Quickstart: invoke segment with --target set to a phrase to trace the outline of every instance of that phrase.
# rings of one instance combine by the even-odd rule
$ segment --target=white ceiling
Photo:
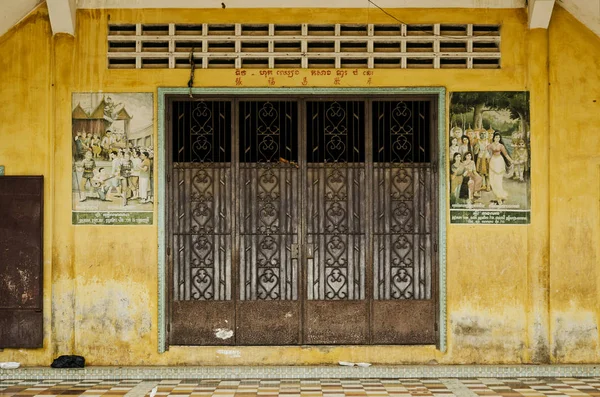
[[[557,0],[558,5],[559,4],[568,11],[580,21],[593,31],[596,35],[600,36],[600,0]]]
[[[22,19],[38,5],[43,0],[30,0],[8,1],[5,0],[0,3],[0,36],[10,29],[15,24]]]
[[[283,4],[290,4],[281,0],[106,0],[47,0],[51,15],[51,20],[54,32],[67,32],[72,31],[74,13],[76,8],[223,8],[223,4],[226,8],[281,8]],[[383,9],[394,8],[522,8],[526,6],[526,0],[329,0],[325,2],[321,0],[303,0],[297,2],[293,7],[326,8],[376,8],[375,4]],[[566,9],[600,37],[600,0],[556,0],[556,2]],[[44,0],[1,0],[0,5],[0,36],[5,33]],[[528,0],[530,7],[533,2],[555,1],[553,0]]]

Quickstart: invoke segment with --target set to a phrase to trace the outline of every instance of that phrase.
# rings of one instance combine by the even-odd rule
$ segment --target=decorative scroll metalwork
[[[431,193],[433,188],[429,130],[431,114],[429,102],[379,101],[373,103],[374,173],[374,298],[380,300],[409,299],[430,299],[432,295],[433,220],[434,206]]]
[[[240,171],[240,300],[297,300],[298,269],[297,250],[299,230],[298,110],[296,101],[241,101],[238,115]],[[307,102],[307,207],[308,298],[315,300],[343,300],[364,299],[366,265],[365,258],[365,157],[364,102],[358,101]],[[182,300],[222,300],[231,298],[232,199],[231,172],[231,106],[229,102],[176,102],[173,117],[173,178],[178,182],[174,194],[173,238],[175,298]],[[429,134],[429,102],[374,101],[372,111],[374,178],[374,299],[428,299],[431,295],[433,234]]]
[[[365,247],[364,213],[365,209],[364,128],[364,102],[337,102],[307,102],[308,145],[307,149],[308,169],[308,226],[307,230],[308,258],[307,282],[308,288],[308,300],[357,300],[365,298]]]
[[[297,151],[298,143],[298,110],[296,102],[280,101],[273,102],[245,101],[240,103],[239,125],[240,129],[240,157],[241,195],[240,300],[296,300],[298,296],[298,258],[293,252],[299,241],[298,236],[299,208]]]
[[[270,101],[237,97],[229,102],[170,98],[169,135],[167,146],[167,210],[168,240],[165,257],[172,271],[172,311],[182,317],[224,311],[239,329],[251,330],[258,325],[265,326],[264,316],[252,323],[255,308],[290,314],[295,325],[304,327],[304,339],[292,339],[298,343],[311,343],[333,313],[360,313],[362,328],[370,327],[370,337],[356,343],[392,343],[405,337],[401,326],[388,332],[389,324],[403,323],[412,309],[433,314],[436,291],[437,193],[436,156],[432,102],[415,100],[369,99],[356,100],[308,99],[286,100],[276,96]],[[383,300],[430,300],[426,302],[387,304]],[[431,343],[432,324],[426,338],[421,340]],[[208,338],[200,342],[213,343],[211,332]],[[306,300],[304,305],[290,301]],[[199,301],[192,304],[175,301]],[[295,334],[292,328],[284,332]]]
[[[185,102],[174,102],[172,119],[173,141],[172,149],[173,165],[172,177],[174,182],[172,216],[173,246],[174,300],[231,300],[232,201],[231,168],[231,104],[227,102]]]

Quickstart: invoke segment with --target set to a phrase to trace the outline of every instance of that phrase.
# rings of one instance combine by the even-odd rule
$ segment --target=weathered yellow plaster
[[[0,50],[3,55],[0,59],[0,77],[2,84],[0,99],[0,164],[6,167],[5,171],[6,175],[44,175],[45,226],[44,237],[44,281],[43,310],[45,323],[43,348],[27,350],[6,350],[0,354],[0,361],[15,361],[35,363],[44,363],[51,357],[50,302],[52,283],[52,234],[49,228],[53,204],[52,191],[52,178],[50,178],[50,138],[53,133],[49,127],[49,117],[52,113],[50,93],[51,64],[51,33],[46,6],[41,6],[25,20],[19,23],[0,38]]]
[[[584,28],[565,10],[557,8],[550,27],[550,91],[552,104],[550,138],[550,272],[551,350],[556,362],[598,362],[600,355],[598,344],[599,335],[598,324],[600,317],[599,291],[600,281],[599,247],[600,237],[599,195],[600,187],[600,136],[598,132],[600,105],[600,39],[590,31]]]
[[[0,78],[5,82],[0,100],[0,162],[9,174],[42,174],[46,175],[45,274],[44,290],[45,340],[43,349],[0,351],[0,361],[19,361],[25,365],[47,365],[56,354],[83,354],[90,365],[164,365],[335,364],[339,360],[380,364],[423,363],[523,363],[552,361],[563,363],[600,361],[598,323],[600,208],[600,134],[596,133],[599,124],[600,40],[558,6],[548,32],[528,31],[525,10],[388,10],[402,20],[411,22],[502,23],[502,70],[374,70],[372,75],[351,73],[339,79],[339,87],[378,87],[445,86],[447,91],[530,90],[532,99],[532,224],[528,226],[487,226],[447,225],[448,353],[442,354],[432,346],[172,347],[167,353],[157,354],[157,225],[99,227],[71,226],[71,93],[76,92],[153,92],[159,87],[185,87],[189,78],[188,70],[107,70],[106,35],[108,21],[125,23],[184,22],[317,22],[394,23],[377,9],[327,10],[292,9],[282,10],[79,10],[75,37],[51,36],[47,10],[44,4],[0,40]],[[336,86],[334,76],[314,76],[310,70],[300,70],[294,78],[275,75],[273,81],[249,70],[242,83],[243,87]],[[231,70],[196,70],[196,87],[235,87],[237,75]]]

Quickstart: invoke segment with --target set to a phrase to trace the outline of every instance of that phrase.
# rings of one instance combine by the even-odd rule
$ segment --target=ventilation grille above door
[[[109,24],[108,37],[108,67],[116,69],[138,69],[153,68],[162,69],[189,68],[191,52],[197,68],[348,68],[491,69],[500,68],[500,25],[454,24],[388,24],[176,24],[165,24]]]

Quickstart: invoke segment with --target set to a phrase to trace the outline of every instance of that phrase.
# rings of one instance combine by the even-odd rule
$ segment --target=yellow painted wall
[[[551,345],[552,353],[557,360],[580,362],[600,361],[600,346],[598,325],[600,320],[600,250],[600,218],[599,214],[600,182],[600,39],[590,31],[583,28],[570,14],[559,8],[552,21],[550,32],[551,47],[550,86],[552,109],[551,115],[550,154],[550,173],[552,177],[550,187],[550,295],[552,340]]]
[[[29,350],[23,353],[12,351],[0,353],[0,361],[6,361],[3,357],[18,357],[33,363],[46,363],[50,356],[51,345],[50,336],[53,248],[52,225],[53,219],[53,209],[52,160],[53,131],[51,127],[52,119],[52,71],[51,62],[53,45],[47,9],[41,8],[0,38],[0,77],[1,83],[0,96],[0,165],[4,165],[6,175],[44,175],[44,225],[44,295],[43,299],[44,311],[44,349]]]
[[[524,10],[389,10],[400,19],[411,23],[440,22],[502,24],[502,70],[375,70],[370,87],[446,86],[447,92],[477,90],[501,91],[531,90],[532,122],[532,224],[528,226],[490,226],[448,225],[447,249],[448,351],[444,355],[431,346],[339,347],[236,347],[239,357],[223,354],[223,348],[201,347],[171,347],[167,353],[157,354],[157,226],[71,226],[71,92],[157,92],[157,87],[185,87],[190,74],[185,70],[107,70],[106,33],[109,17],[111,22],[253,22],[392,23],[389,17],[376,10],[111,10],[79,10],[75,38],[61,34],[52,38],[46,10],[42,4],[27,20],[0,39],[0,51],[11,56],[3,57],[0,78],[5,81],[0,109],[0,160],[10,174],[46,174],[45,320],[44,349],[0,351],[0,361],[19,361],[27,365],[47,365],[54,355],[83,354],[90,365],[135,365],[192,364],[215,365],[336,363],[340,360],[379,363],[506,363],[599,361],[597,292],[600,276],[598,260],[600,168],[600,135],[594,131],[600,119],[595,96],[600,86],[600,40],[558,7],[550,30],[529,31]],[[196,87],[235,86],[235,73],[231,70],[196,70]],[[367,87],[366,77],[349,75],[340,80],[340,87]],[[310,71],[300,70],[300,76],[309,79],[309,86],[333,86],[332,79],[311,77]],[[269,86],[265,76],[244,77],[244,86]],[[301,79],[276,78],[275,86],[301,86]]]

